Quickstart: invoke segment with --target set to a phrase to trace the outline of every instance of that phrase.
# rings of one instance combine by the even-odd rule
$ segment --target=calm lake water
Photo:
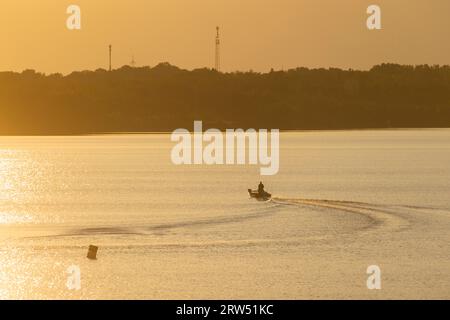
[[[285,298],[289,299],[354,298],[450,298],[450,130],[426,130],[311,132],[281,133],[280,174],[263,178],[266,188],[275,196],[271,202],[258,202],[248,198],[247,189],[256,187],[260,179],[258,166],[174,166],[170,158],[172,143],[169,135],[115,135],[60,137],[0,137],[0,299],[158,299]],[[379,265],[382,271],[382,290],[368,290],[366,269],[369,265]],[[79,266],[81,273],[81,290],[70,290],[65,286],[69,275],[66,271],[71,265]],[[98,261],[85,259],[89,244],[99,245]]]

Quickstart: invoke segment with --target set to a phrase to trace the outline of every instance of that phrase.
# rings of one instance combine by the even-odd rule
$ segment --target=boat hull
[[[267,192],[265,192],[259,193],[258,191],[254,190],[248,189],[248,192],[251,198],[256,198],[254,199],[266,201],[271,199],[271,194]]]

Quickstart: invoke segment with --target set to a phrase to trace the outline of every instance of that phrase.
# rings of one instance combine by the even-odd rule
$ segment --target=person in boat
[[[261,195],[265,193],[264,186],[264,185],[261,180],[258,186],[258,193]]]

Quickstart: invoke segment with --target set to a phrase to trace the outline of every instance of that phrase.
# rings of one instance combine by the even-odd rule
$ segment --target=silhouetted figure
[[[272,195],[264,190],[264,184],[261,182],[260,182],[257,190],[248,189],[248,192],[251,198],[255,198],[259,200],[263,200],[265,201],[270,200]]]
[[[263,181],[261,181],[258,186],[258,192],[259,194],[263,194],[265,192],[264,189],[264,184],[261,182]]]

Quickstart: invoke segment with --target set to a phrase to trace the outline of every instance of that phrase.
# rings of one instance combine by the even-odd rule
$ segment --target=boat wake
[[[406,228],[410,227],[411,221],[409,221],[403,213],[408,208],[407,206],[387,205],[383,205],[370,203],[351,201],[334,200],[314,199],[303,199],[281,198],[273,198],[272,201],[277,204],[311,208],[315,210],[324,210],[330,212],[340,212],[359,215],[368,219],[369,223],[359,231],[368,230],[373,230],[379,228],[389,229],[390,231],[406,229]]]
[[[239,214],[237,213],[228,215],[209,218],[190,220],[184,220],[177,222],[171,222],[159,224],[147,225],[131,225],[118,227],[114,226],[110,226],[86,228],[72,229],[62,234],[54,235],[50,237],[63,237],[86,236],[111,235],[163,235],[172,230],[179,229],[184,229],[204,227],[214,226],[237,223],[241,223],[269,216],[274,214],[278,211],[276,209],[283,205],[274,202],[266,201],[264,206],[259,206],[251,211]]]
[[[107,226],[98,226],[74,228],[68,229],[62,232],[44,237],[52,238],[57,237],[110,236],[163,236],[183,229],[182,233],[189,233],[193,230],[201,228],[213,228],[219,226],[226,228],[232,224],[261,223],[260,219],[268,218],[272,228],[279,221],[284,221],[283,215],[290,214],[290,224],[300,224],[310,232],[313,228],[329,227],[340,222],[339,228],[333,228],[341,233],[368,232],[380,231],[387,232],[404,230],[410,228],[412,224],[417,222],[413,217],[428,210],[436,209],[432,208],[414,206],[388,205],[351,201],[316,199],[288,198],[275,197],[268,201],[257,203],[250,211],[230,213],[229,215],[195,219],[191,219],[155,224],[142,222],[144,223],[117,226],[113,225]],[[300,218],[312,212],[320,212],[319,216],[310,216],[311,220]],[[314,222],[315,226],[309,225],[309,221]]]

